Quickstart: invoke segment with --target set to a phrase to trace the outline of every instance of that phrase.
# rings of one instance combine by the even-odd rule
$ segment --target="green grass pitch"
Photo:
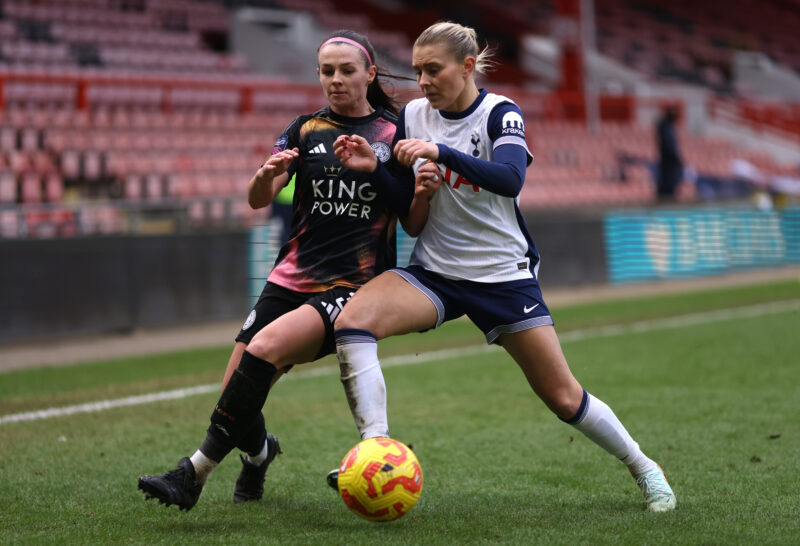
[[[677,493],[679,507],[669,514],[648,514],[636,485],[623,466],[573,429],[557,420],[533,394],[520,371],[503,351],[478,351],[483,338],[471,324],[459,320],[433,332],[381,341],[380,353],[391,365],[385,367],[392,436],[413,445],[425,474],[421,501],[407,516],[393,523],[373,524],[355,517],[325,484],[324,476],[358,439],[332,359],[297,368],[275,387],[264,410],[270,430],[279,436],[284,452],[269,469],[264,500],[244,505],[232,504],[232,487],[241,465],[234,453],[213,472],[196,508],[187,513],[145,499],[136,487],[139,474],[164,472],[200,446],[216,396],[214,392],[175,400],[39,420],[0,423],[0,544],[66,543],[212,544],[798,544],[800,522],[800,283],[786,282],[581,305],[552,309],[568,360],[579,382],[613,408],[648,455],[660,462]],[[0,416],[218,382],[231,347],[0,374]],[[462,349],[455,357],[419,362],[415,355],[446,348]]]

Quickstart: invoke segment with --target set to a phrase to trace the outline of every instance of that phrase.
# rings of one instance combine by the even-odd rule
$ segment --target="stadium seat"
[[[123,196],[127,199],[137,200],[142,198],[143,194],[142,179],[139,174],[131,172],[125,176],[124,181]]]
[[[22,174],[20,182],[20,195],[22,203],[35,204],[42,202],[42,187],[40,178],[36,173],[31,172]]]
[[[20,237],[21,233],[20,226],[20,213],[16,210],[8,210],[0,209],[0,238],[8,238],[8,239]],[[0,187],[2,184],[2,180],[0,177]]]
[[[4,107],[0,112],[0,202],[53,203],[76,196],[102,199],[173,199],[185,203],[201,200],[189,213],[193,219],[251,218],[245,199],[247,182],[270,151],[278,135],[297,113],[313,111],[325,103],[317,86],[288,85],[284,79],[252,84],[252,111],[241,112],[243,88],[220,86],[248,70],[241,57],[211,51],[204,43],[205,30],[227,30],[228,20],[223,2],[147,0],[142,11],[123,10],[120,2],[104,0],[12,0],[3,3],[3,17],[0,21],[0,65],[38,77],[3,82]],[[554,118],[562,107],[539,94],[511,88],[507,91],[524,110],[535,163],[527,172],[520,203],[533,209],[646,205],[653,201],[652,171],[642,165],[628,167],[625,182],[620,181],[618,158],[621,153],[652,162],[656,156],[653,128],[626,123],[602,123],[600,136],[590,135],[580,123]],[[680,79],[688,74],[711,86],[725,86],[727,48],[712,45],[755,34],[765,23],[753,20],[753,29],[730,30],[711,16],[712,8],[680,0],[661,8],[676,19],[659,20],[650,1],[610,0],[597,4],[600,50],[619,59],[631,54],[630,63],[654,78]],[[371,8],[355,15],[329,0],[275,0],[288,9],[309,10],[319,22],[367,29],[382,53],[387,49],[406,66],[411,49],[408,34],[392,28],[380,31]],[[746,158],[767,172],[781,171],[770,159],[739,153],[725,140],[679,135],[686,163],[707,174],[728,175],[731,158]],[[481,14],[502,12],[537,29],[553,16],[552,2],[469,0],[463,4]],[[752,119],[777,124],[793,119],[800,127],[800,109],[776,109],[754,103],[741,108]],[[788,63],[799,54],[789,25],[798,18],[787,15],[786,24],[774,25],[774,44],[767,45]],[[724,20],[731,25],[741,23],[759,9],[755,0],[726,7]],[[24,21],[36,21],[49,28],[50,38],[37,41],[25,35]],[[687,40],[681,20],[705,30],[697,40]],[[678,198],[683,203],[697,199],[694,187],[684,183]],[[782,7],[770,4],[765,13],[772,17],[786,13]],[[77,53],[81,45],[94,52],[94,60]],[[96,222],[96,226],[120,225],[119,219]],[[71,79],[76,73],[86,80],[80,85]],[[31,181],[34,174],[40,178],[38,190]],[[56,73],[63,79],[44,77]]]
[[[0,173],[0,203],[14,203],[17,199],[17,183],[16,178],[13,172],[4,168]]]
[[[62,201],[64,193],[64,184],[63,179],[59,173],[55,172],[50,172],[45,176],[44,185],[44,197],[47,202],[52,203],[59,203]]]

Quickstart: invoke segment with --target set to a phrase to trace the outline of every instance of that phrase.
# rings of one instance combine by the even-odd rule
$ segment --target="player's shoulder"
[[[324,107],[312,113],[301,115],[297,119],[303,122],[301,124],[313,119],[323,118],[327,119],[331,119],[331,112],[329,107]]]
[[[406,116],[427,110],[431,110],[430,104],[426,98],[420,98],[409,101],[403,109]]]
[[[490,94],[486,97],[491,101],[486,105],[489,109],[489,117],[488,121],[490,125],[501,120],[505,126],[505,120],[518,118],[521,124],[523,115],[521,110],[517,104],[511,99],[502,95]]]
[[[397,126],[398,120],[398,114],[385,108],[381,108],[380,112],[378,117],[387,121]]]
[[[521,110],[517,104],[510,98],[503,95],[492,93],[488,93],[484,102],[485,106],[493,113],[501,111],[505,112],[512,111],[521,112]]]
[[[487,105],[490,110],[487,119],[487,131],[490,137],[494,140],[505,137],[514,137],[525,138],[525,124],[522,111],[514,101],[502,95],[491,94],[491,103]]]
[[[415,99],[407,103],[401,111],[401,120],[407,125],[410,123],[417,123],[429,118],[437,112],[437,111],[433,109],[427,99],[422,98],[420,99]]]
[[[324,107],[312,113],[302,114],[297,116],[287,127],[287,129],[292,128],[298,128],[302,127],[305,123],[312,119],[317,118],[329,118],[329,109],[326,107]]]

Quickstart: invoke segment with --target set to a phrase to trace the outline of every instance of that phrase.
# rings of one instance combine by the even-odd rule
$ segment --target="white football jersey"
[[[518,210],[519,198],[505,197],[479,187],[439,163],[445,179],[431,201],[428,220],[417,240],[410,259],[410,265],[418,265],[449,278],[493,283],[529,278],[535,275],[538,267],[538,255]],[[532,157],[524,138],[510,133],[492,142],[487,133],[488,118],[493,108],[502,102],[514,102],[504,96],[488,93],[474,111],[459,119],[445,118],[424,99],[413,100],[405,108],[405,138],[415,138],[434,142],[483,160],[492,161],[495,147],[505,144],[516,144],[524,147],[528,155]],[[503,119],[503,126],[518,127],[524,136],[523,120],[517,113],[509,113]],[[423,160],[413,167],[415,175]]]

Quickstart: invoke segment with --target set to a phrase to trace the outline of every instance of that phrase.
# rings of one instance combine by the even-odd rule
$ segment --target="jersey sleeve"
[[[487,132],[493,144],[493,162],[476,158],[442,144],[438,144],[440,163],[462,174],[473,183],[491,192],[507,197],[516,197],[520,192],[525,179],[525,170],[532,160],[525,141],[524,126],[520,109],[514,103],[502,103],[494,107],[487,120]]]
[[[392,146],[393,150],[397,142],[406,138],[405,129],[405,113],[406,107],[404,106],[399,113],[398,116],[395,135],[393,139]]]
[[[291,149],[299,146],[299,129],[302,124],[301,116],[294,119],[283,131],[273,146],[272,151],[272,155],[276,154],[287,149]],[[289,166],[287,170],[290,180],[296,172],[299,166],[299,159],[295,159]]]
[[[399,163],[393,153],[394,147],[399,140],[405,139],[405,107],[403,107],[397,117],[395,133],[391,146],[392,152],[389,160],[385,165],[378,161],[376,170],[374,172],[375,179],[386,199],[388,208],[400,216],[407,216],[414,194],[414,188],[415,184],[413,171]]]
[[[519,146],[525,150],[526,158],[526,167],[532,162],[533,157],[528,148],[525,135],[525,128],[522,113],[516,104],[509,102],[504,102],[495,106],[490,113],[487,122],[487,132],[493,143],[493,149],[496,151],[498,147],[509,144]]]

